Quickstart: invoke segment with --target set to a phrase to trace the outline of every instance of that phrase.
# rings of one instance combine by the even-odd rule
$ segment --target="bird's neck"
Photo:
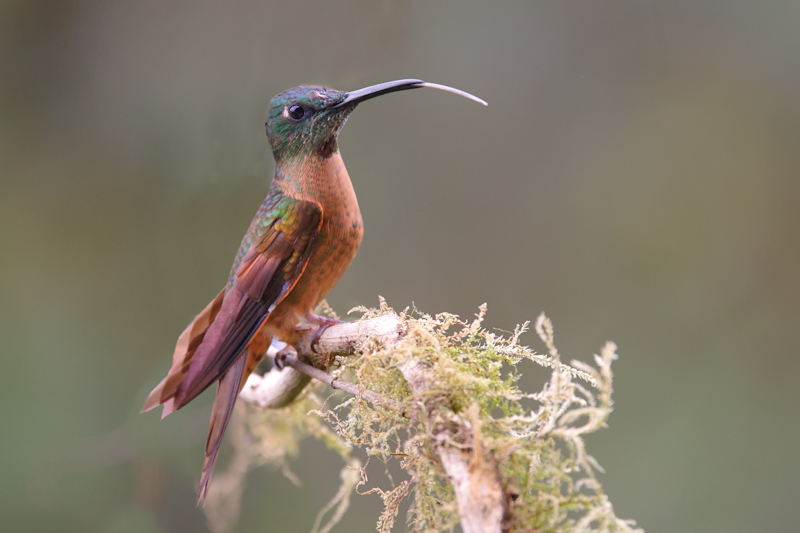
[[[293,158],[277,162],[273,186],[279,188],[283,193],[292,197],[320,204],[324,211],[327,206],[334,207],[337,202],[348,203],[355,201],[355,194],[351,182],[340,153],[338,151],[327,157],[314,155],[298,158]]]

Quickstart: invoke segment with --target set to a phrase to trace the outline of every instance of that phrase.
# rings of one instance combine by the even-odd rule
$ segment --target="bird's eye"
[[[293,104],[289,109],[289,117],[293,120],[298,121],[304,118],[306,111],[303,106],[297,104]]]

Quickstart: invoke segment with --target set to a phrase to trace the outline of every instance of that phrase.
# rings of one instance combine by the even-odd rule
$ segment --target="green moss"
[[[542,314],[535,329],[549,353],[543,356],[518,343],[528,326],[526,322],[505,338],[480,327],[487,308],[483,305],[475,320],[468,323],[446,312],[433,316],[405,310],[401,315],[409,334],[390,350],[367,345],[361,355],[339,358],[334,373],[390,400],[393,408],[376,406],[338,392],[333,398],[342,398],[334,408],[319,412],[320,401],[309,393],[288,410],[295,438],[310,434],[322,439],[351,466],[361,464],[353,458],[358,455],[387,462],[396,461],[409,476],[392,487],[361,487],[360,494],[380,494],[386,507],[378,522],[378,531],[389,531],[394,523],[400,501],[408,495],[413,499],[408,520],[412,531],[427,532],[452,530],[459,520],[457,501],[435,450],[441,429],[454,426],[456,420],[468,420],[479,429],[480,447],[500,473],[512,517],[507,525],[511,531],[571,532],[588,531],[636,531],[634,522],[618,519],[597,478],[600,466],[586,451],[583,435],[602,429],[612,409],[612,362],[617,359],[614,343],[607,343],[594,359],[596,368],[576,360],[565,366],[554,344],[552,323]],[[526,359],[552,369],[551,377],[536,393],[520,389],[518,365]],[[423,395],[414,395],[399,369],[411,360],[425,364],[430,382]],[[285,420],[251,424],[252,431],[265,440],[272,431],[287,432]],[[357,308],[366,319],[392,312],[382,299],[380,309]],[[286,450],[297,446],[285,443]],[[305,416],[310,411],[318,416]]]

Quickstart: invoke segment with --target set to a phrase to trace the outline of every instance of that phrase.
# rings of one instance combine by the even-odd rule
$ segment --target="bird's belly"
[[[319,247],[315,247],[304,271],[290,295],[297,297],[311,309],[317,306],[338,281],[344,273],[356,255],[362,239],[363,231],[359,220],[357,226],[351,226],[347,231],[335,233],[321,233],[318,237]]]

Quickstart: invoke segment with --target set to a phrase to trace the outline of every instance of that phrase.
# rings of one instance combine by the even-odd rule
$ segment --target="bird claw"
[[[344,321],[322,317],[318,317],[319,327],[312,337],[310,343],[308,345],[312,353],[317,353],[317,344],[323,332],[328,328],[335,325],[345,323]],[[298,351],[291,345],[286,345],[277,352],[274,357],[274,363],[275,367],[281,370],[285,367],[285,361],[287,356],[296,356]]]
[[[295,349],[291,345],[287,345],[277,352],[274,357],[274,363],[275,367],[281,370],[285,367],[285,361],[287,356],[296,354]]]
[[[310,344],[310,348],[313,353],[317,353],[316,346],[323,332],[330,327],[336,325],[345,323],[345,321],[323,317],[318,317],[320,322],[320,326],[315,333],[312,338]]]

